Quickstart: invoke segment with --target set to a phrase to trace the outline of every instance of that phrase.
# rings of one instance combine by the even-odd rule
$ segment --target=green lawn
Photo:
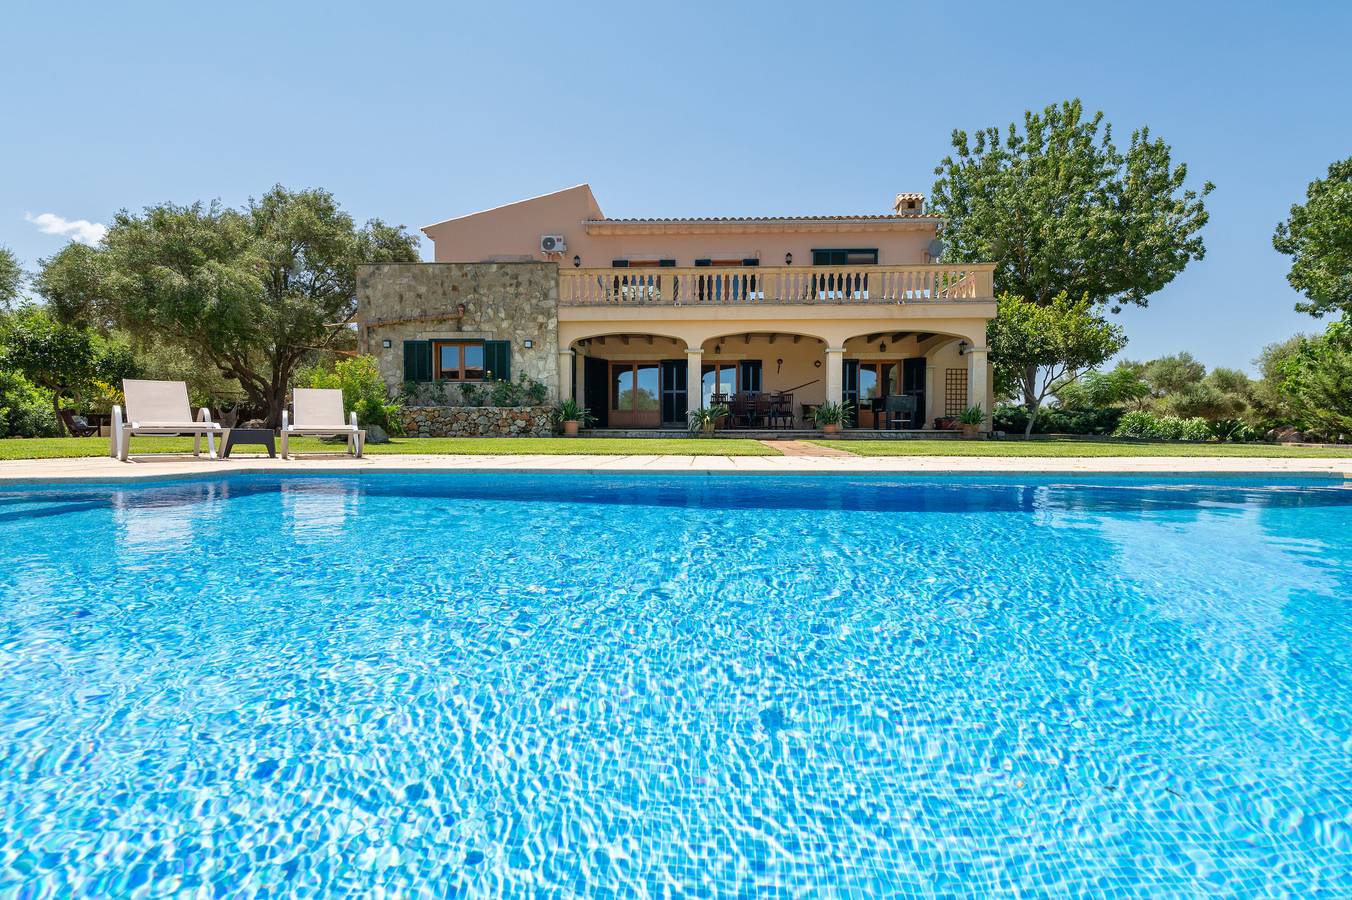
[[[776,451],[754,440],[666,438],[656,439],[610,438],[396,438],[387,444],[367,446],[367,454],[467,454],[472,455],[561,454],[608,455],[655,454],[756,456],[779,455]],[[15,459],[93,457],[107,455],[108,438],[68,438],[0,439],[0,460]],[[170,437],[136,437],[132,443],[132,454],[139,455],[158,453],[186,453],[191,451],[191,439]],[[291,441],[290,447],[297,453],[340,452],[341,445],[325,443],[315,438],[298,438]],[[247,456],[260,449],[252,446],[238,446],[234,453]]]
[[[1229,444],[1209,443],[1199,444],[1097,441],[1089,440],[900,440],[816,440],[812,442],[823,446],[841,449],[860,456],[962,456],[985,457],[1197,457],[1352,458],[1352,448],[1306,448],[1264,444]]]

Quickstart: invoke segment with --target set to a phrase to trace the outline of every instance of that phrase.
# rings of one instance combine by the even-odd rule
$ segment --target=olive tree
[[[293,372],[308,355],[332,349],[348,338],[356,307],[356,271],[362,263],[417,261],[417,239],[403,229],[374,219],[359,227],[324,190],[289,191],[279,185],[239,210],[215,204],[157,205],[138,214],[119,212],[94,256],[72,253],[55,256],[39,277],[38,290],[67,317],[114,323],[133,332],[185,347],[224,376],[237,382],[250,404],[265,410],[269,425],[278,425]]]

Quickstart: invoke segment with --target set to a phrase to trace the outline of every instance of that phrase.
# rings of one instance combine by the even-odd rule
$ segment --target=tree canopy
[[[996,317],[989,322],[988,339],[999,392],[1020,394],[1028,413],[1027,433],[1031,433],[1039,408],[1046,397],[1062,386],[1102,363],[1125,346],[1126,341],[1121,328],[1095,313],[1088,298],[1073,301],[1062,293],[1044,305],[1009,294],[999,298]]]
[[[0,308],[6,307],[13,302],[18,299],[23,281],[23,272],[15,255],[6,247],[0,245]]]
[[[1352,313],[1352,157],[1330,165],[1327,177],[1311,182],[1307,188],[1305,204],[1293,204],[1288,220],[1277,226],[1273,239],[1275,250],[1292,257],[1288,280],[1292,287],[1306,296],[1309,301],[1295,305],[1297,310],[1319,316],[1331,312]]]
[[[119,212],[100,247],[90,253],[69,248],[46,262],[35,286],[67,322],[111,323],[185,347],[238,384],[250,403],[266,411],[269,424],[278,424],[293,371],[310,352],[329,350],[344,338],[356,310],[356,271],[359,264],[418,260],[416,237],[375,219],[358,228],[327,191],[319,190],[289,191],[279,185],[241,210],[223,208],[219,203],[148,207],[141,215]]]
[[[932,193],[933,210],[944,219],[944,259],[959,262],[995,261],[997,291],[1046,306],[1059,296],[1086,297],[1095,305],[1147,304],[1149,298],[1205,252],[1200,232],[1208,217],[1203,198],[1213,189],[1209,182],[1196,191],[1185,188],[1187,166],[1173,163],[1170,146],[1144,128],[1134,131],[1125,154],[1118,149],[1101,111],[1086,120],[1079,99],[1025,113],[1022,131],[1012,122],[1004,132],[993,126],[971,135],[956,129],[952,137],[953,152],[938,165]]]
[[[20,373],[30,382],[51,392],[53,410],[59,409],[63,398],[78,399],[95,388],[97,381],[112,385],[126,377],[135,377],[137,368],[129,348],[86,329],[57,322],[42,308],[30,306],[9,316],[0,330],[0,368]]]

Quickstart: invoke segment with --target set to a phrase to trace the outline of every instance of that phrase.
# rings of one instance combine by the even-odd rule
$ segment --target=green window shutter
[[[511,372],[511,345],[509,341],[485,341],[485,369],[490,372],[493,380],[510,381],[512,377]]]
[[[427,340],[407,340],[403,342],[404,362],[404,382],[430,382],[432,378],[432,342]]]

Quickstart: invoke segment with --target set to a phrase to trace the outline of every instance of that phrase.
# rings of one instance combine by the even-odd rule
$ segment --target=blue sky
[[[0,77],[7,130],[0,147],[0,239],[31,269],[73,236],[88,239],[119,209],[214,198],[236,205],[276,184],[328,187],[357,219],[376,217],[411,227],[588,180],[609,216],[885,212],[897,190],[929,190],[953,129],[1008,123],[1030,108],[1076,96],[1106,113],[1122,143],[1142,124],[1169,142],[1195,182],[1214,181],[1206,256],[1153,298],[1149,308],[1122,314],[1136,359],[1188,349],[1210,365],[1248,366],[1264,344],[1323,325],[1295,312],[1284,259],[1271,249],[1272,228],[1330,162],[1352,154],[1352,3],[1289,4],[769,3],[575,3],[347,4],[20,3],[7,9]]]

